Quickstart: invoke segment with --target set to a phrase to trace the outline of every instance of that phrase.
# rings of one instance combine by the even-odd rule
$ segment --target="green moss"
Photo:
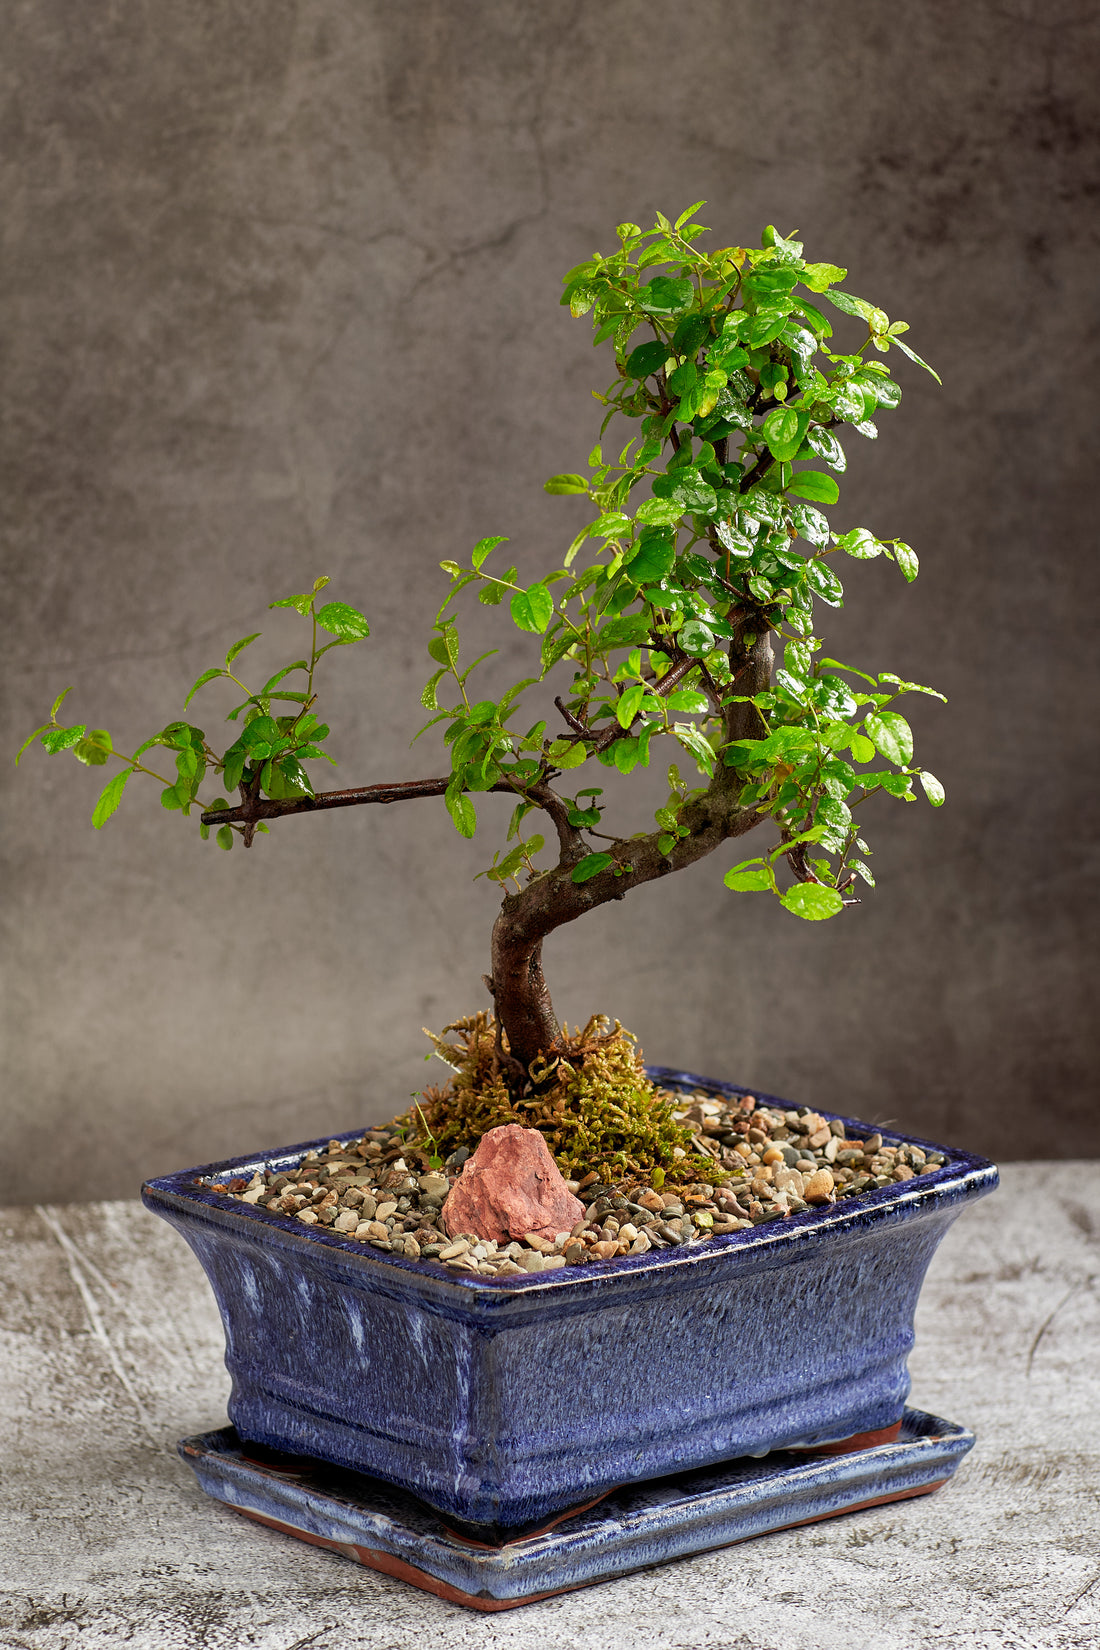
[[[481,1012],[448,1025],[440,1035],[428,1032],[441,1059],[451,1066],[454,1074],[443,1088],[429,1086],[403,1119],[410,1144],[444,1156],[463,1146],[472,1150],[489,1129],[511,1123],[540,1130],[564,1176],[579,1180],[594,1172],[607,1183],[662,1180],[667,1184],[727,1178],[694,1149],[692,1131],[676,1121],[673,1112],[680,1099],[658,1088],[646,1074],[634,1036],[600,1015],[570,1035],[566,1027],[562,1054],[532,1072],[533,1092],[514,1101],[500,1072],[493,1016]]]

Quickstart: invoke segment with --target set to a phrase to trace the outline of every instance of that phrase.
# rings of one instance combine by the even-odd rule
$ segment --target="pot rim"
[[[306,1254],[299,1245],[316,1245],[330,1263],[373,1272],[375,1282],[405,1288],[417,1282],[436,1297],[441,1287],[454,1300],[486,1294],[499,1299],[522,1293],[585,1289],[644,1274],[670,1273],[727,1257],[774,1256],[777,1264],[785,1251],[800,1249],[819,1234],[857,1232],[868,1225],[905,1220],[933,1208],[944,1208],[995,1190],[999,1172],[989,1159],[834,1113],[818,1111],[825,1120],[840,1120],[857,1131],[880,1132],[887,1144],[911,1144],[943,1153],[948,1161],[931,1172],[800,1213],[681,1246],[541,1272],[492,1277],[459,1274],[441,1262],[387,1254],[330,1229],[306,1226],[292,1216],[276,1215],[213,1192],[198,1182],[213,1175],[283,1168],[334,1138],[342,1143],[361,1138],[362,1128],[268,1151],[247,1154],[149,1179],[142,1187],[142,1202],[157,1214],[185,1213],[215,1227],[234,1229],[243,1238]],[[664,1086],[731,1097],[752,1095],[759,1103],[789,1111],[791,1103],[753,1088],[666,1067],[647,1065],[646,1071]]]

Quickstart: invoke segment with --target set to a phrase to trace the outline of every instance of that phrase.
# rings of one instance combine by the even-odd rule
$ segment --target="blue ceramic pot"
[[[142,1188],[145,1204],[180,1230],[206,1270],[223,1317],[232,1387],[228,1415],[243,1440],[349,1467],[406,1489],[454,1520],[511,1531],[586,1502],[615,1486],[790,1446],[808,1446],[889,1427],[900,1420],[909,1386],[907,1367],[917,1295],[933,1252],[966,1201],[995,1189],[998,1171],[987,1160],[948,1150],[945,1166],[904,1183],[692,1246],[500,1279],[459,1276],[440,1264],[386,1255],[331,1231],[259,1211],[206,1189],[203,1178],[293,1166],[314,1142],[153,1179]],[[746,1090],[691,1074],[648,1068],[664,1087],[733,1096]],[[870,1127],[843,1119],[857,1135]]]

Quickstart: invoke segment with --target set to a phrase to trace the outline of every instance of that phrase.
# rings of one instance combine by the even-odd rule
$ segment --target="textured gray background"
[[[874,448],[853,437],[839,523],[866,523],[919,548],[923,575],[911,590],[888,565],[856,566],[829,641],[835,656],[937,683],[951,702],[914,704],[920,757],[948,786],[946,809],[885,803],[870,821],[880,889],[856,913],[817,927],[720,884],[732,851],[596,915],[550,943],[547,964],[559,1011],[573,1020],[602,1007],[639,1031],[648,1056],[1004,1155],[1096,1153],[1089,840],[1097,809],[1087,758],[1094,719],[1089,303],[1095,276],[1095,9],[1081,0],[820,0],[816,3],[454,0],[119,0],[111,6],[4,0],[2,112],[6,740],[14,747],[70,681],[73,716],[134,742],[176,714],[184,689],[234,638],[262,625],[277,663],[298,622],[264,607],[322,572],[373,621],[373,642],[334,659],[324,698],[345,785],[442,771],[430,736],[410,753],[441,559],[490,531],[510,534],[524,569],[542,565],[573,531],[578,505],[542,494],[546,474],[582,465],[600,419],[589,392],[610,370],[557,301],[561,271],[610,239],[613,224],[705,198],[722,241],[756,239],[764,222],[802,231],[809,255],[849,266],[848,287],[911,322],[913,345],[941,368],[945,388],[902,364],[905,399]],[[438,803],[288,821],[251,853],[220,854],[133,783],[121,816],[98,834],[87,823],[100,776],[37,751],[4,776],[2,1198],[129,1196],[142,1175],[383,1117],[424,1078],[420,1029],[480,1005],[494,891],[473,880],[493,842],[460,843]],[[525,644],[506,624],[487,685],[524,672]]]

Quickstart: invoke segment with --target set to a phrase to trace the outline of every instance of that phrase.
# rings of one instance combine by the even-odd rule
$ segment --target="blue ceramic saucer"
[[[813,1456],[782,1450],[759,1460],[747,1458],[623,1487],[542,1532],[492,1547],[463,1538],[422,1502],[366,1475],[299,1458],[248,1458],[232,1427],[182,1440],[178,1449],[209,1496],[279,1531],[326,1548],[455,1603],[486,1612],[503,1610],[781,1529],[927,1493],[946,1482],[975,1441],[971,1431],[908,1407],[897,1440],[845,1453]]]

